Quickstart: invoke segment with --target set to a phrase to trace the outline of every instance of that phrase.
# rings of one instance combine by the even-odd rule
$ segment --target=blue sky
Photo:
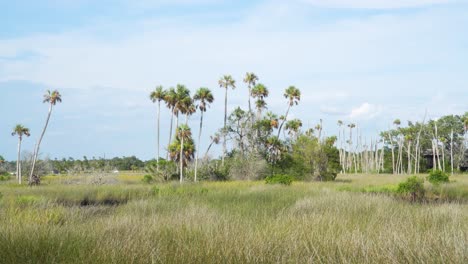
[[[460,114],[468,110],[468,3],[464,0],[313,0],[268,1],[190,0],[134,1],[127,0],[103,1],[80,0],[0,1],[0,110],[3,114],[0,123],[0,154],[11,160],[15,158],[16,142],[10,131],[17,122],[32,128],[32,137],[25,140],[24,149],[30,151],[38,137],[47,112],[47,106],[40,103],[45,89],[59,89],[63,95],[63,103],[55,108],[50,126],[42,147],[43,154],[52,157],[112,156],[135,155],[145,160],[155,156],[155,107],[148,99],[148,94],[156,85],[171,86],[181,82],[194,91],[201,86],[211,87],[217,99],[208,112],[202,151],[206,149],[208,139],[222,124],[223,92],[216,84],[220,76],[231,73],[238,82],[238,88],[230,93],[229,108],[247,105],[246,88],[241,81],[246,71],[254,71],[270,90],[269,109],[280,114],[286,109],[282,91],[291,84],[303,90],[303,98],[299,107],[293,108],[292,117],[302,118],[305,125],[314,126],[322,117],[327,134],[335,134],[337,119],[358,123],[368,138],[389,127],[393,119],[421,120],[426,110],[431,118],[453,113]],[[167,143],[169,114],[163,111],[162,144]],[[190,121],[196,133],[199,116],[195,114]]]

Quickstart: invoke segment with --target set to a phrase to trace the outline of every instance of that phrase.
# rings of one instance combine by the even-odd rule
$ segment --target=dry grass
[[[153,186],[141,184],[118,184],[107,186],[82,185],[78,186],[55,183],[33,188],[0,185],[0,192],[3,196],[0,201],[0,263],[312,263],[468,263],[468,204],[462,202],[429,204],[412,204],[384,195],[339,191],[343,187],[357,188],[361,187],[391,185],[398,183],[404,177],[348,175],[339,177],[340,181],[332,183],[295,183],[289,187],[265,185],[261,182],[239,182],[192,184],[168,184]],[[451,187],[463,193],[468,183],[466,175],[454,177],[456,181]],[[85,206],[80,203],[86,198],[91,202]],[[114,205],[105,201],[118,201]]]

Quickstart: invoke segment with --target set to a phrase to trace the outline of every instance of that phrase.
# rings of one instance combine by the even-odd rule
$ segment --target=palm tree
[[[36,163],[40,148],[40,145],[47,128],[51,115],[53,108],[57,103],[61,103],[62,101],[61,94],[56,90],[52,91],[52,93],[49,89],[44,96],[43,103],[49,103],[49,107],[48,114],[45,125],[38,141],[36,144],[31,171],[29,177],[30,184],[34,173]]]
[[[187,124],[188,124],[188,117],[196,111],[193,101],[190,95],[190,91],[183,85],[178,84],[176,90],[176,103],[175,108],[177,119],[177,126],[178,124],[178,117],[179,113],[186,115],[185,125],[178,127],[179,138],[180,144],[180,154],[179,154],[181,158],[179,159],[180,165],[180,182],[184,181],[183,180],[183,175],[184,159],[183,161],[184,153],[184,142],[187,138],[186,135],[191,137],[191,133],[190,129]]]
[[[19,124],[15,126],[12,133],[12,136],[16,136],[17,134],[19,141],[18,139],[18,144],[17,163],[17,169],[16,174],[18,181],[19,185],[20,184],[22,183],[21,166],[21,157],[20,155],[21,151],[21,147],[23,136],[25,136],[29,137],[30,135],[30,130],[22,125]]]
[[[159,169],[160,149],[160,109],[161,101],[165,100],[166,94],[166,90],[165,92],[162,86],[157,86],[155,90],[151,92],[150,97],[150,99],[153,103],[158,102],[157,126],[157,170],[159,173]]]
[[[223,137],[223,146],[222,163],[223,167],[226,153],[226,140],[227,112],[227,103],[228,98],[227,94],[229,86],[233,89],[237,88],[236,87],[235,84],[235,80],[233,79],[231,75],[224,75],[218,82],[220,88],[224,88],[225,90],[225,109],[224,116]]]
[[[280,134],[283,126],[287,120],[290,109],[293,105],[298,105],[299,102],[301,98],[301,91],[295,87],[294,86],[290,86],[285,90],[284,95],[285,98],[288,99],[288,107],[282,123],[281,124],[278,131],[278,139],[280,136]]]
[[[198,140],[198,145],[197,149],[199,149],[200,150],[202,130],[203,126],[203,115],[205,111],[206,113],[207,108],[214,100],[213,94],[212,93],[210,89],[203,87],[202,87],[198,90],[197,90],[194,96],[194,101],[198,102],[198,110],[199,108],[201,113],[200,122],[200,126]],[[199,155],[199,151],[198,151],[196,156],[195,165],[195,171],[194,180],[196,183],[197,179],[197,174]]]
[[[257,119],[260,119],[261,117],[261,113],[262,109],[266,107],[266,103],[264,99],[267,97],[268,97],[269,93],[268,88],[264,85],[260,83],[256,85],[255,86],[251,91],[251,94],[253,98],[257,98],[256,104],[258,116],[257,115]]]
[[[174,161],[179,163],[180,183],[184,182],[183,181],[183,169],[187,166],[189,161],[193,160],[195,149],[193,140],[191,136],[192,134],[190,129],[187,125],[183,124],[177,128],[175,141],[172,143],[169,149],[170,153],[170,158]]]
[[[248,96],[248,104],[250,114],[252,112],[251,103],[251,88],[255,86],[257,81],[258,81],[258,77],[253,73],[252,72],[250,73],[246,73],[246,77],[245,75],[244,81],[248,86],[249,91]]]
[[[211,141],[205,153],[204,157],[207,157],[210,149],[211,149],[212,145],[215,144],[216,144],[216,145],[220,143],[220,135],[217,131],[214,135],[210,136]]]
[[[285,125],[285,130],[289,130],[288,134],[295,139],[296,139],[299,132],[302,126],[303,125],[301,120],[299,119],[292,119],[294,120],[289,120]]]
[[[176,93],[174,88],[172,87],[167,91],[166,92],[164,98],[166,105],[169,109],[171,114],[170,129],[168,145],[167,149],[166,160],[170,159],[169,158],[169,148],[172,142],[172,136],[174,117],[174,110],[176,102]]]

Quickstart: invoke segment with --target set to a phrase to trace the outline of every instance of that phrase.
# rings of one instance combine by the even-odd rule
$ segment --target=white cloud
[[[381,113],[382,109],[382,107],[365,102],[366,103],[364,103],[357,107],[352,109],[350,115],[349,113],[349,118],[352,120],[366,120],[371,119],[377,116]]]
[[[303,1],[317,6],[335,8],[346,8],[369,9],[388,9],[407,8],[418,7],[437,4],[444,4],[454,2],[453,0],[303,0]]]

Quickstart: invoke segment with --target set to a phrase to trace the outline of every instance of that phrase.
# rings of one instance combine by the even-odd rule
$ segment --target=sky
[[[448,114],[462,114],[468,110],[468,0],[276,0],[250,1],[218,0],[112,0],[70,0],[14,1],[0,0],[0,138],[0,154],[8,160],[15,160],[17,139],[10,134],[17,122],[30,128],[32,135],[24,140],[23,149],[31,152],[41,132],[49,108],[41,100],[46,89],[61,91],[63,102],[54,108],[49,126],[41,147],[41,155],[53,158],[109,157],[134,155],[145,160],[156,156],[156,107],[147,96],[159,84],[167,88],[180,83],[194,91],[200,87],[209,87],[214,93],[215,101],[207,112],[201,151],[206,151],[209,138],[223,124],[224,92],[216,83],[222,75],[231,74],[237,82],[237,88],[229,91],[229,109],[247,106],[247,87],[242,81],[246,72],[254,72],[269,89],[268,109],[281,115],[287,110],[283,92],[291,84],[302,90],[301,104],[291,110],[290,118],[302,118],[305,127],[314,127],[322,118],[327,135],[337,134],[337,120],[357,123],[366,138],[376,137],[378,132],[389,128],[394,119],[418,121],[423,119],[426,112],[429,119]],[[161,146],[167,145],[170,116],[166,108],[162,110]],[[189,118],[194,134],[198,133],[199,113]]]

